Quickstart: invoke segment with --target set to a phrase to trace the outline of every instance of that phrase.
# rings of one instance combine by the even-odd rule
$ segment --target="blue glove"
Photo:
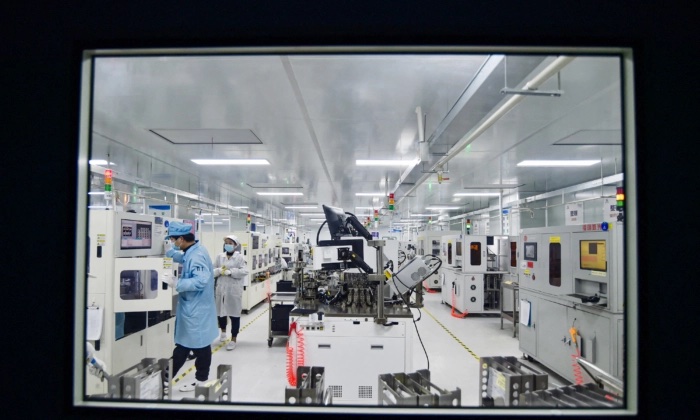
[[[165,253],[166,257],[171,258],[178,252],[170,247]]]

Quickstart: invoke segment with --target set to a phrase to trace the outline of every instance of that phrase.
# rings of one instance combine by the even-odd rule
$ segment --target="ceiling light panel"
[[[304,194],[300,192],[258,192],[255,194],[263,196],[301,196]]]
[[[356,160],[356,165],[359,166],[412,166],[417,164],[421,161],[419,159],[407,160],[380,160]]]
[[[499,193],[455,193],[454,195],[455,197],[472,196],[498,196],[501,194]]]
[[[575,167],[590,166],[595,164],[600,163],[600,160],[525,160],[517,164],[517,166],[522,167]]]
[[[269,165],[270,163],[265,159],[191,159],[191,161],[199,165]]]

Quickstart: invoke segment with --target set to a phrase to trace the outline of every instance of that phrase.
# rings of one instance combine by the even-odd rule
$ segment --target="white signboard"
[[[565,204],[565,215],[566,225],[579,225],[583,224],[583,203],[574,203],[570,204]]]
[[[619,213],[617,209],[617,202],[615,198],[605,198],[603,201],[603,219],[609,223],[616,222]]]

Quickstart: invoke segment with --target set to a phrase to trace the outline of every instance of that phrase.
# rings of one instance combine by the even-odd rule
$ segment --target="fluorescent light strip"
[[[359,166],[412,166],[418,164],[420,161],[420,159],[406,160],[383,160],[378,159],[374,160],[356,160],[356,165]]]
[[[231,208],[235,209],[246,209],[249,207],[247,206],[235,206]]]
[[[199,165],[269,165],[270,163],[265,159],[191,159],[191,161]]]
[[[517,166],[530,167],[569,167],[590,166],[600,162],[600,160],[526,160],[517,164]]]
[[[304,216],[322,216],[326,214],[324,213],[299,213],[299,215]]]
[[[455,193],[454,195],[455,197],[472,196],[498,196],[501,194],[497,193]]]
[[[105,195],[105,192],[88,192],[88,195]]]
[[[107,165],[109,161],[97,159],[92,159],[94,160],[89,160],[89,164],[94,165]],[[109,162],[109,165],[115,165],[115,163],[113,162]]]
[[[487,189],[485,190],[494,189],[507,189],[516,188],[526,184],[473,184],[475,185],[470,185],[462,187],[465,189]]]
[[[383,197],[386,195],[383,193],[356,193],[356,196],[364,196],[379,197]]]
[[[440,216],[440,214],[413,214],[408,217],[412,217],[417,216],[415,217],[422,216],[430,217],[435,216]]]
[[[308,220],[313,221],[326,221],[326,219],[324,218],[322,219],[312,218]]]
[[[258,192],[255,194],[263,196],[301,196],[304,194],[300,192]]]
[[[217,216],[220,214],[216,213],[201,213],[200,216]]]
[[[429,206],[431,207],[426,207],[426,210],[454,210],[462,208],[460,207],[442,206]]]
[[[285,206],[286,209],[317,209],[318,206],[306,206],[301,205],[297,206]]]
[[[377,209],[375,210],[380,210],[380,207],[355,207],[355,209],[372,210]]]

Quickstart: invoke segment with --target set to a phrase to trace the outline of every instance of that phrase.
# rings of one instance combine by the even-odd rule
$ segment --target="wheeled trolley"
[[[289,331],[289,314],[294,306],[295,292],[275,292],[270,295],[269,302],[269,324],[268,347],[271,347],[274,337],[288,337]]]

